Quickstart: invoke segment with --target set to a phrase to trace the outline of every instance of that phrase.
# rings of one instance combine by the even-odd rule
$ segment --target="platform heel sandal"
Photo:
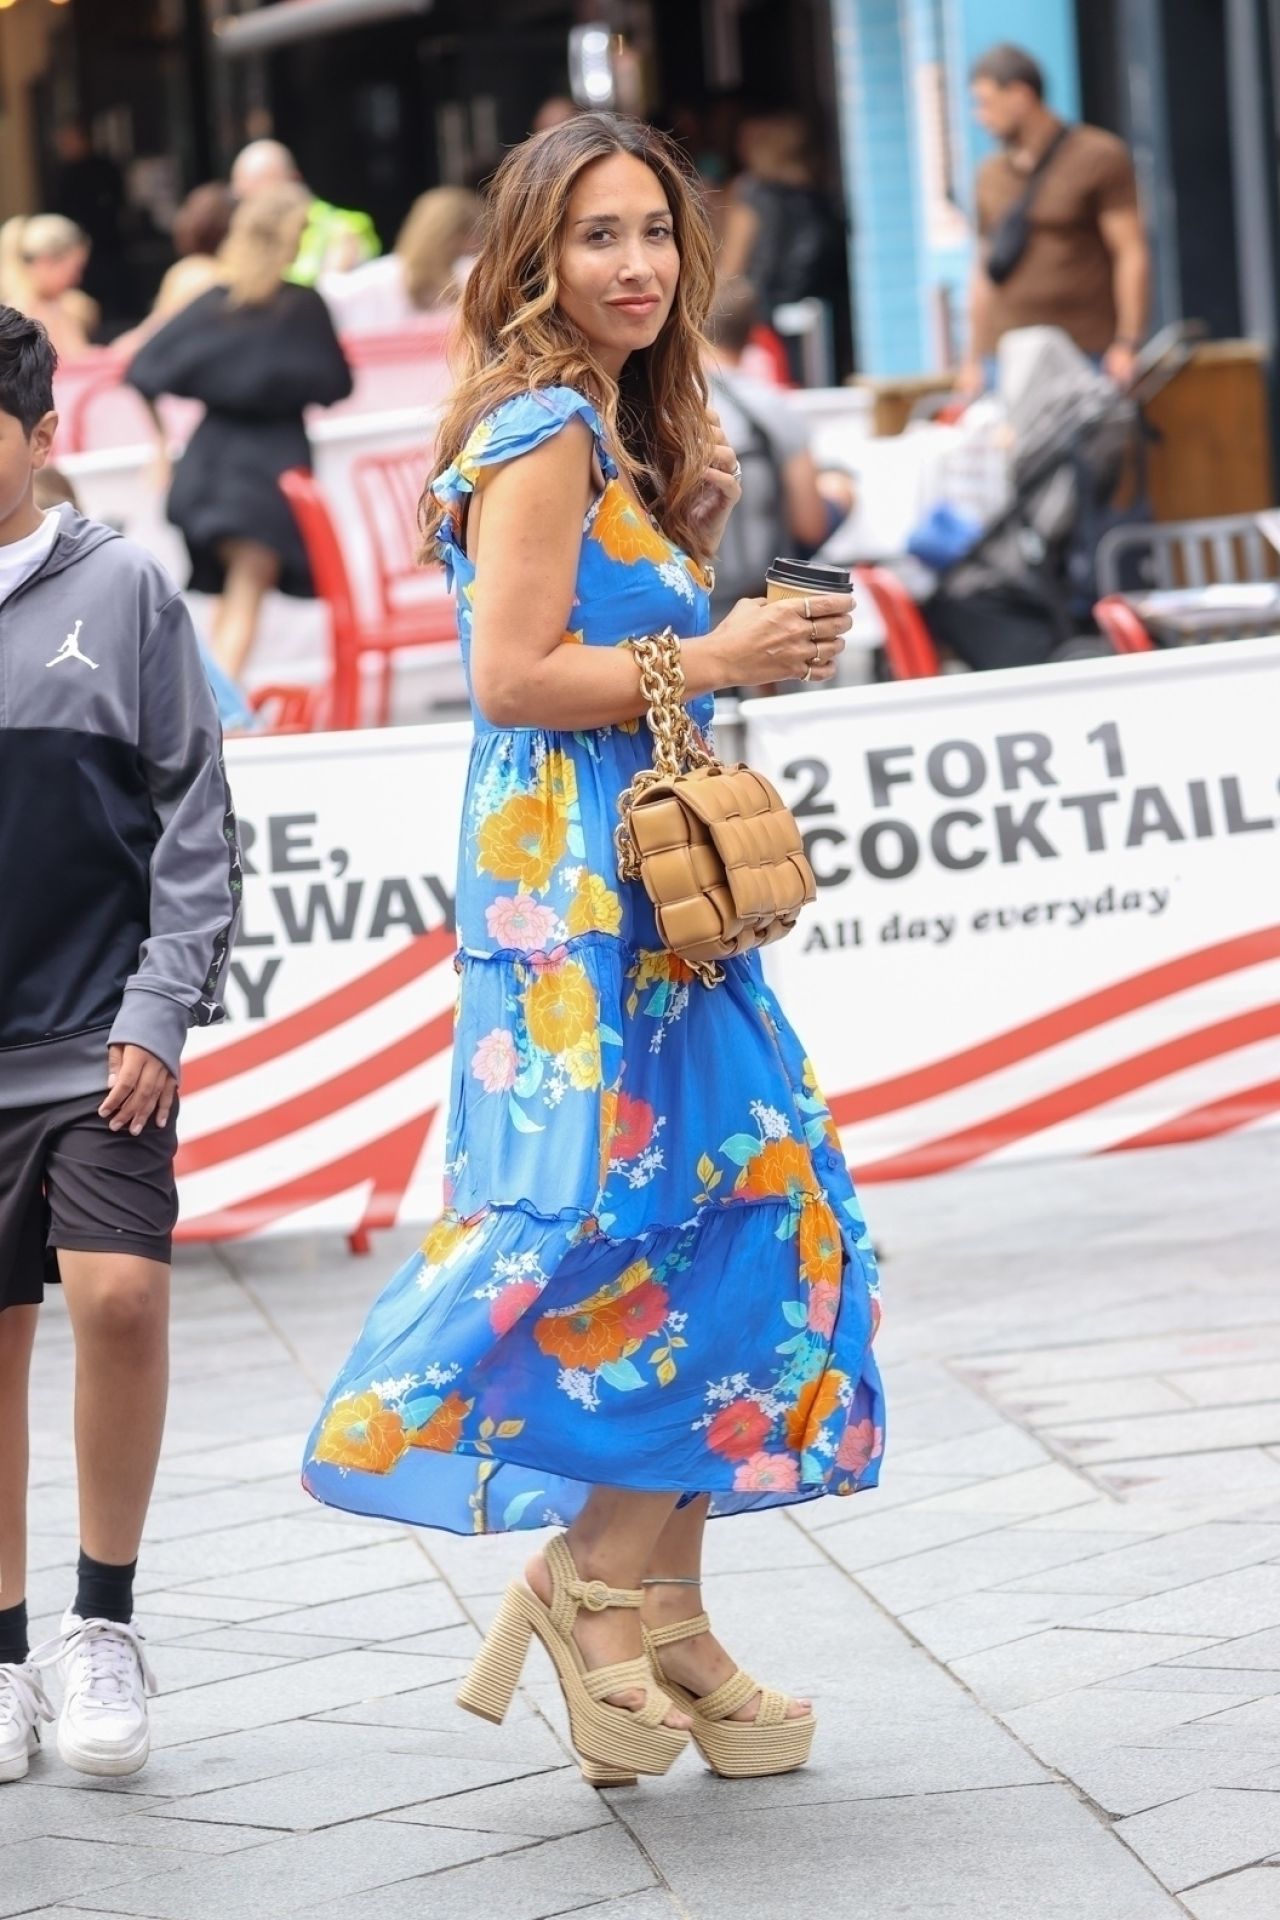
[[[670,1695],[673,1703],[690,1717],[692,1738],[711,1770],[724,1778],[752,1778],[792,1771],[807,1764],[817,1723],[812,1713],[788,1718],[789,1697],[774,1689],[761,1686],[741,1668],[712,1693],[699,1697],[669,1679],[662,1669],[660,1656],[662,1648],[710,1631],[710,1620],[704,1611],[690,1619],[643,1631],[653,1675]],[[758,1695],[760,1704],[754,1721],[739,1721],[729,1718]],[[645,1585],[670,1584],[656,1579]],[[681,1580],[672,1584],[697,1584]]]
[[[460,1707],[496,1724],[504,1720],[521,1673],[532,1636],[537,1635],[552,1660],[569,1715],[571,1737],[585,1781],[600,1787],[633,1784],[638,1775],[663,1775],[688,1745],[688,1733],[662,1724],[673,1703],[644,1656],[588,1671],[570,1634],[580,1607],[595,1612],[617,1607],[640,1609],[642,1592],[610,1588],[602,1582],[580,1580],[564,1535],[550,1541],[544,1553],[553,1588],[550,1605],[544,1605],[524,1580],[513,1581],[506,1590],[497,1615],[456,1697]],[[644,1694],[643,1706],[633,1709],[607,1704],[607,1696],[630,1688]]]

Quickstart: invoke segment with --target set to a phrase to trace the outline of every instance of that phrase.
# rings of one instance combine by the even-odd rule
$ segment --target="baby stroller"
[[[997,392],[1011,439],[1008,499],[954,557],[933,565],[935,585],[921,605],[934,639],[976,670],[1027,665],[1110,649],[1091,634],[1090,610],[1096,598],[1093,572],[1098,540],[1123,517],[1146,518],[1143,483],[1145,440],[1140,408],[1179,371],[1206,330],[1195,321],[1166,329],[1148,345],[1128,390],[1118,389],[1057,328],[1025,328],[1000,342]],[[1134,475],[1134,501],[1122,517],[1112,505],[1126,465]]]

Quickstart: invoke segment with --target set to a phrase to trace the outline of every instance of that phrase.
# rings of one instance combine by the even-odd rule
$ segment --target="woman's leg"
[[[279,581],[280,561],[274,550],[257,541],[239,539],[223,541],[218,550],[226,571],[222,593],[214,607],[211,628],[211,646],[219,665],[234,680],[238,681],[254,644],[263,597]]]
[[[674,1509],[657,1539],[644,1574],[646,1578],[687,1582],[701,1579],[703,1540],[710,1500],[706,1496]],[[737,1666],[712,1634],[706,1633],[661,1648],[661,1664],[672,1680],[700,1698],[712,1692],[731,1677]],[[654,1628],[690,1619],[702,1610],[704,1602],[699,1584],[658,1585],[645,1587],[644,1624]],[[731,1717],[737,1720],[754,1720],[759,1706],[758,1695]],[[789,1703],[788,1718],[800,1717],[811,1710],[807,1701],[795,1700]]]
[[[637,1589],[678,1495],[654,1494],[597,1486],[568,1530],[567,1541],[580,1578],[601,1581],[614,1588]],[[632,1610],[613,1609],[595,1613],[584,1608],[579,1610],[572,1633],[586,1666],[591,1669],[643,1656],[640,1613]],[[541,1554],[529,1561],[525,1575],[534,1592],[545,1602],[551,1597],[551,1579]],[[643,1703],[642,1691],[627,1690],[609,1697],[611,1704],[638,1709]],[[688,1727],[688,1717],[673,1709],[666,1719],[667,1726]]]
[[[29,1455],[28,1409],[30,1364],[39,1309],[34,1305],[14,1305],[0,1311],[0,1611],[17,1606],[25,1599],[27,1547],[27,1498]]]

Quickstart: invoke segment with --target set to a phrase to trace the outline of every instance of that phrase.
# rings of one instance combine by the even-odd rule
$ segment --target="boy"
[[[0,1158],[0,1781],[21,1778],[52,1710],[42,1674],[56,1664],[65,1686],[57,1740],[62,1759],[83,1773],[133,1774],[149,1753],[146,1694],[155,1687],[132,1613],[132,1579],[162,1436],[166,1397],[169,1258],[176,1206],[173,1166],[180,1052],[187,1027],[221,1018],[219,998],[240,892],[239,859],[214,702],[202,672],[188,613],[165,572],[149,555],[65,505],[42,514],[32,494],[58,424],[51,400],[55,355],[41,325],[0,306]],[[75,1421],[81,1542],[77,1590],[57,1638],[30,1656],[25,1597],[28,1370],[43,1280],[60,1276],[76,1343]]]

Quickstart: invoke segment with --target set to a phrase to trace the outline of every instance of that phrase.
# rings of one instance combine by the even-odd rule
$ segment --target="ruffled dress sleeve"
[[[451,575],[458,558],[463,557],[462,528],[466,497],[474,492],[481,469],[497,467],[532,451],[556,435],[570,419],[581,418],[591,430],[605,481],[616,477],[619,469],[606,444],[603,426],[594,405],[583,395],[569,387],[557,386],[522,393],[506,399],[476,425],[455,462],[431,481],[431,493],[446,511],[437,538],[439,556]]]

